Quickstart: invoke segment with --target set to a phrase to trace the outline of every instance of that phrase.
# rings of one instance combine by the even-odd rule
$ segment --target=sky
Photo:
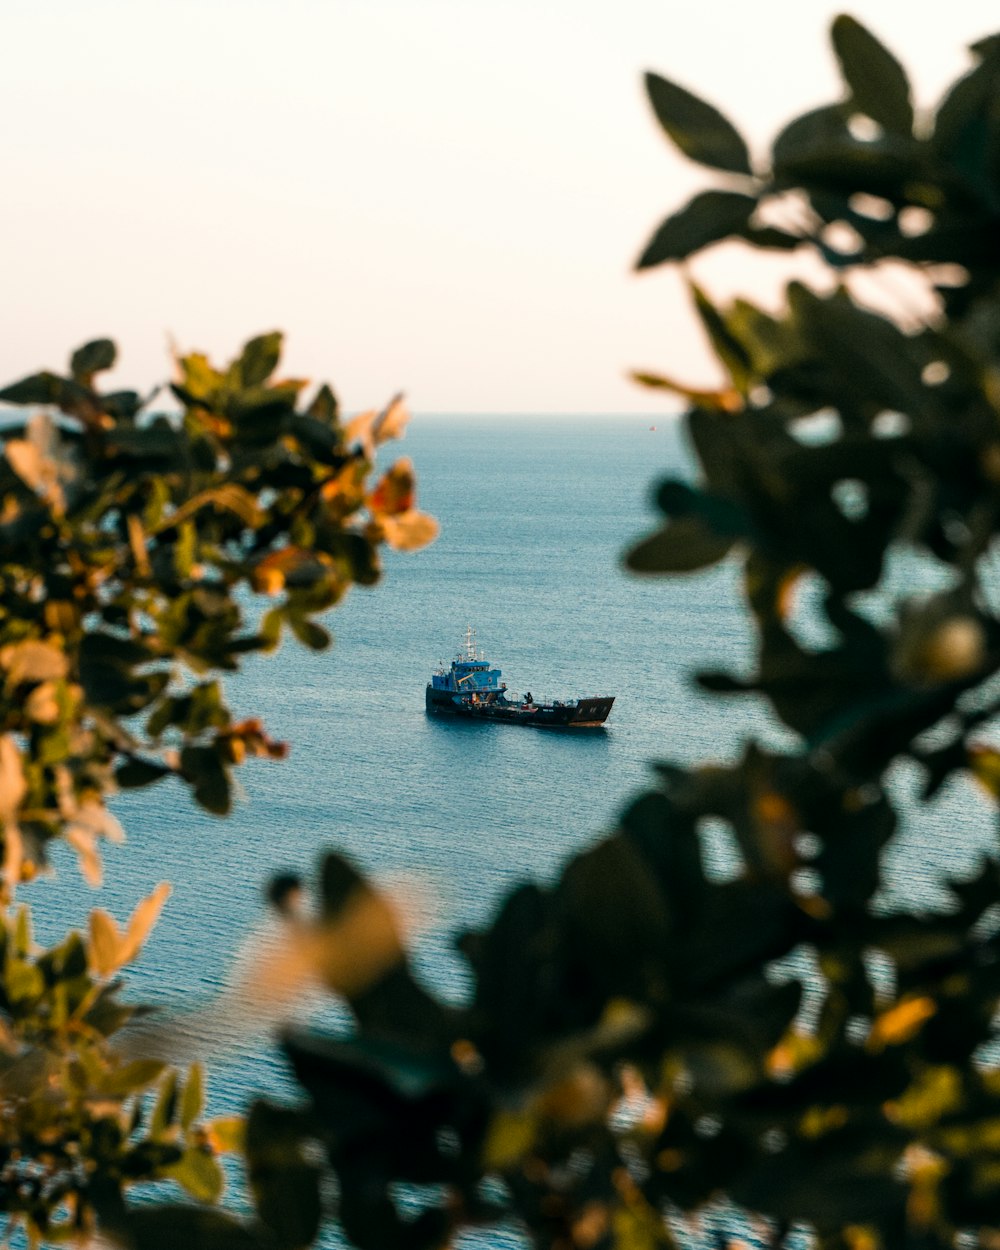
[[[5,185],[0,208],[0,381],[64,365],[71,348],[100,335],[116,339],[122,355],[111,381],[145,390],[170,376],[170,344],[227,359],[247,337],[278,327],[286,332],[285,375],[330,381],[348,411],[377,406],[402,389],[415,412],[649,413],[671,405],[627,381],[630,368],[659,369],[705,385],[715,376],[676,274],[665,267],[635,276],[632,262],[658,222],[713,178],[674,153],[649,113],[641,85],[643,70],[654,69],[717,104],[761,151],[790,116],[841,95],[827,30],[839,7],[815,0],[319,0],[5,0],[0,23],[6,49],[0,83]],[[917,6],[912,0],[867,0],[848,9],[893,49],[911,72],[919,105],[928,106],[968,63],[966,44],[1000,26],[995,0]],[[726,245],[698,263],[696,273],[716,293],[774,298],[773,272]]]

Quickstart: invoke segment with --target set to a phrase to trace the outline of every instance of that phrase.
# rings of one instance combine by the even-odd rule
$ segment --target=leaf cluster
[[[647,80],[654,113],[680,151],[726,177],[663,223],[638,262],[641,268],[686,258],[727,237],[769,250],[811,246],[837,275],[890,260],[916,268],[936,294],[938,313],[914,330],[862,306],[844,284],[822,293],[794,283],[777,315],[742,300],[720,307],[692,283],[693,304],[728,380],[712,393],[648,374],[642,380],[684,396],[698,476],[661,482],[655,495],[663,523],[629,552],[627,566],[641,574],[690,574],[724,560],[738,562],[758,645],[752,673],[702,673],[700,685],[724,699],[752,691],[767,699],[786,746],[748,741],[740,759],[692,768],[658,764],[656,786],[627,809],[613,835],[571,859],[554,886],[515,889],[489,928],[460,940],[476,987],[468,1006],[443,1006],[418,983],[402,953],[393,966],[345,990],[357,1027],[346,1039],[292,1033],[284,1047],[311,1103],[299,1112],[259,1109],[249,1158],[262,1209],[287,1246],[304,1244],[320,1225],[324,1169],[337,1173],[341,1225],[358,1247],[443,1247],[466,1225],[514,1218],[537,1246],[640,1250],[671,1242],[671,1216],[695,1215],[723,1195],[760,1219],[759,1236],[776,1246],[805,1229],[824,1247],[993,1245],[1000,1162],[998,1046],[1000,860],[990,857],[966,880],[946,882],[947,901],[936,912],[884,905],[884,853],[910,818],[895,781],[902,763],[923,778],[925,799],[963,775],[1000,797],[1000,754],[988,739],[999,709],[1000,613],[993,573],[1000,518],[1000,64],[997,38],[974,46],[975,65],[929,117],[915,111],[900,63],[858,22],[842,16],[832,27],[845,98],[793,121],[776,139],[767,168],[757,168],[741,135],[715,108],[656,75]],[[334,855],[322,865],[320,891],[328,916],[371,888]],[[721,825],[731,833],[737,865],[725,880],[708,871],[706,845]],[[280,1193],[295,1191],[302,1224],[282,1213]],[[806,589],[818,605],[819,643],[803,603]],[[920,591],[923,572],[942,590]]]
[[[978,43],[973,66],[929,116],[914,108],[903,67],[859,22],[841,16],[832,30],[845,96],[789,123],[761,167],[734,126],[710,105],[657,75],[647,80],[654,113],[678,149],[724,178],[662,224],[638,264],[680,262],[727,237],[766,249],[813,248],[843,284],[821,292],[793,283],[778,314],[741,299],[721,306],[692,283],[693,303],[728,381],[711,393],[651,374],[641,380],[683,396],[698,474],[657,487],[662,523],[627,555],[637,574],[690,574],[725,560],[738,564],[757,643],[752,673],[701,673],[699,683],[722,699],[756,692],[783,733],[745,744],[740,758],[686,769],[665,761],[607,838],[570,859],[552,886],[520,885],[486,928],[459,939],[474,985],[466,1005],[443,1004],[415,976],[387,899],[336,853],[321,861],[314,918],[295,912],[288,878],[271,890],[298,954],[354,1016],[349,1032],[289,1031],[282,1047],[304,1095],[294,1107],[258,1100],[250,1109],[244,1142],[255,1211],[252,1221],[190,1208],[100,1212],[106,1228],[137,1246],[165,1246],[168,1227],[192,1246],[289,1250],[312,1243],[329,1215],[361,1250],[445,1247],[467,1226],[515,1220],[539,1248],[647,1250],[670,1243],[676,1222],[724,1196],[759,1218],[759,1238],[777,1247],[806,1230],[824,1250],[996,1245],[1000,1168],[1000,859],[990,856],[933,911],[885,904],[885,853],[911,818],[896,784],[901,765],[922,778],[924,799],[965,777],[1000,799],[1000,752],[989,741],[999,711],[1000,611],[993,576],[1000,512],[1000,37]],[[175,770],[211,810],[224,810],[219,778],[244,750],[269,749],[259,724],[233,725],[208,674],[273,643],[284,626],[315,642],[311,619],[353,582],[372,580],[377,541],[410,545],[427,536],[405,463],[370,490],[362,485],[372,442],[397,424],[393,406],[352,439],[324,391],[300,413],[297,384],[272,382],[276,344],[259,339],[223,373],[195,355],[180,361],[181,420],[139,421],[121,395],[95,399],[92,376],[111,359],[99,343],[75,354],[68,379],[39,374],[6,396],[56,405],[68,418],[69,461],[34,458],[39,426],[8,442],[0,530],[12,525],[0,590],[0,647],[12,718],[0,743],[0,795],[7,836],[69,793],[78,807],[114,763],[123,783]],[[913,267],[931,287],[938,312],[914,329],[869,310],[850,294],[850,272],[889,261]],[[45,1031],[46,975],[19,955],[7,979],[7,1016],[18,1019],[11,986],[27,986],[30,1028]],[[86,710],[73,725],[97,746],[47,760],[45,727],[63,717],[61,699]],[[106,969],[131,950],[129,934],[95,921],[90,950]],[[285,597],[254,629],[242,626],[238,586]],[[211,1196],[186,1139],[169,1164],[198,1196]],[[731,875],[712,874],[706,847],[721,825],[736,848]],[[196,673],[186,688],[162,679],[168,660]],[[943,589],[920,591],[924,571]]]
[[[998,209],[997,172],[1000,167],[1000,48],[994,36],[972,45],[976,65],[952,85],[934,110],[926,114],[914,108],[908,76],[894,55],[857,20],[842,14],[832,25],[832,42],[844,83],[843,98],[796,117],[776,135],[767,158],[756,162],[735,126],[711,105],[655,73],[646,76],[649,99],[660,125],[684,156],[725,176],[723,185],[704,191],[661,224],[637,260],[640,269],[686,258],[724,239],[741,239],[755,247],[784,251],[809,246],[835,271],[892,258],[937,269],[930,275],[947,311],[966,309],[979,294],[990,295],[999,271],[994,223]]]
[[[9,1234],[20,1225],[33,1243],[86,1239],[99,1225],[109,1231],[128,1225],[124,1196],[133,1185],[172,1178],[199,1200],[216,1200],[222,1192],[223,1176],[216,1154],[235,1145],[228,1122],[202,1124],[203,1080],[200,1065],[193,1065],[184,1080],[161,1061],[135,1056],[118,1036],[139,1010],[120,1001],[121,982],[108,978],[134,951],[121,951],[110,968],[95,928],[88,939],[73,931],[56,946],[40,951],[32,942],[28,909],[23,906],[0,922],[0,1149],[0,1196]],[[140,906],[130,926],[136,950],[154,920],[157,898]]]
[[[260,719],[234,720],[219,679],[254,653],[274,651],[286,631],[313,650],[329,646],[331,636],[318,619],[355,585],[370,586],[378,580],[380,544],[411,550],[434,537],[435,523],[416,510],[413,470],[405,458],[371,482],[376,445],[401,434],[407,414],[399,397],[384,410],[342,421],[333,392],[324,384],[303,404],[304,381],[276,378],[282,335],[273,333],[250,340],[229,366],[218,370],[201,354],[179,355],[170,392],[177,411],[162,411],[133,391],[100,392],[94,379],[116,362],[111,340],[95,340],[73,353],[67,376],[41,372],[0,390],[0,401],[30,409],[5,424],[0,474],[0,809],[4,848],[4,884],[8,892],[46,864],[46,842],[63,834],[77,847],[89,878],[99,879],[96,840],[117,831],[104,800],[116,787],[144,787],[169,776],[182,783],[204,809],[222,815],[231,807],[232,769],[249,756],[283,757],[285,746],[270,739]]]

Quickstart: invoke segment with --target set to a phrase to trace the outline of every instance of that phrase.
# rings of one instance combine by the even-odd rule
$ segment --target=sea
[[[264,891],[274,873],[295,872],[309,880],[326,849],[335,848],[413,908],[413,961],[418,976],[442,998],[459,1004],[470,995],[470,977],[453,943],[457,933],[488,924],[508,892],[521,881],[551,882],[567,858],[609,832],[628,800],[654,781],[650,763],[732,760],[752,737],[777,745],[786,740],[760,698],[706,696],[692,682],[699,668],[750,674],[754,650],[735,560],[682,578],[639,577],[624,571],[623,552],[657,524],[651,489],[664,476],[690,477],[693,464],[678,421],[668,416],[604,416],[415,416],[404,441],[382,450],[383,464],[406,454],[416,465],[419,505],[440,521],[440,537],[422,552],[388,554],[379,586],[354,590],[326,620],[336,641],[325,653],[309,652],[289,638],[274,655],[253,658],[226,686],[239,715],[263,715],[269,734],[291,744],[285,762],[252,761],[239,770],[240,792],[232,815],[222,819],[205,814],[172,781],[115,798],[112,809],[128,834],[125,845],[104,845],[105,883],[97,891],[83,884],[69,848],[56,846],[53,875],[23,889],[40,942],[56,941],[100,905],[122,922],[160,880],[174,887],[160,920],[126,978],[126,998],[156,1005],[163,1019],[188,1022],[185,1056],[207,1063],[209,1116],[239,1113],[257,1094],[292,1101],[297,1095],[269,1026],[249,1013],[218,1030],[201,1028],[269,937]],[[946,875],[968,875],[996,840],[996,814],[967,781],[953,781],[930,809],[918,811],[912,801],[920,778],[903,767],[893,782],[909,813],[904,832],[886,856],[887,898],[928,908],[943,905]],[[468,625],[511,689],[540,697],[616,696],[606,731],[577,735],[430,719],[424,711],[424,688],[433,670],[458,652]],[[709,867],[722,876],[734,870],[735,856],[724,829],[713,829],[705,840]],[[242,1180],[232,1173],[230,1202],[241,1206]],[[319,1006],[320,1019],[337,1027],[337,1009]]]

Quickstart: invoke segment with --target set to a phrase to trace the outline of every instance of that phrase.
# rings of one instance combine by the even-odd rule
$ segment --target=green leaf
[[[22,904],[17,910],[14,916],[14,952],[17,955],[26,955],[31,949],[31,909],[26,904]]]
[[[697,571],[716,563],[724,558],[733,546],[734,538],[719,536],[697,517],[691,516],[672,521],[633,547],[626,555],[626,568],[639,573],[676,573]]]
[[[108,413],[119,420],[130,421],[134,419],[143,406],[143,400],[139,393],[129,390],[125,390],[103,394],[100,400],[102,408]]]
[[[191,1063],[180,1104],[179,1123],[186,1132],[202,1113],[204,1108],[204,1078],[203,1067],[199,1062]]]
[[[107,446],[109,455],[121,456],[135,462],[128,467],[128,472],[134,472],[141,468],[173,469],[179,457],[187,454],[182,439],[177,431],[164,419],[158,419],[150,424],[139,427],[126,423],[109,433]],[[102,407],[108,406],[102,400]]]
[[[101,661],[93,662],[81,662],[80,678],[87,701],[94,706],[108,708],[116,712],[127,714],[139,711],[150,704],[163,690],[171,677],[168,671],[155,672],[133,677],[123,665]]]
[[[331,426],[337,424],[339,407],[334,393],[328,385],[324,383],[320,388],[306,410],[305,415],[326,425]]]
[[[180,1183],[190,1195],[199,1201],[213,1203],[221,1197],[224,1187],[224,1177],[220,1164],[210,1152],[200,1147],[190,1147],[184,1151],[180,1160],[164,1170],[164,1174]]]
[[[143,759],[132,758],[127,760],[115,770],[115,782],[121,789],[139,788],[149,785],[170,774],[171,770],[165,766],[155,762]]]
[[[332,639],[329,632],[310,619],[290,611],[287,615],[288,623],[296,638],[304,645],[313,650],[325,650],[331,645]]]
[[[815,349],[825,360],[826,368],[847,391],[868,404],[918,417],[931,413],[933,405],[922,379],[922,362],[915,344],[886,318],[861,308],[842,295],[822,299],[803,286],[794,283],[787,292],[794,315]]]
[[[279,1247],[297,1248],[310,1245],[318,1233],[322,1213],[319,1188],[320,1169],[303,1157],[303,1141],[309,1130],[300,1112],[261,1101],[253,1103],[247,1122],[245,1146],[250,1181],[260,1218],[273,1235]]]
[[[178,1079],[176,1070],[168,1069],[160,1085],[149,1126],[149,1136],[154,1140],[163,1137],[174,1122],[177,1106],[177,1087]]]
[[[775,174],[781,174],[790,163],[818,152],[825,152],[853,141],[847,126],[847,119],[844,106],[838,104],[814,109],[794,119],[781,130],[774,141],[772,149],[772,161]]]
[[[903,67],[872,33],[855,19],[847,15],[839,15],[832,25],[832,41],[846,82],[851,92],[853,105],[884,128],[902,134],[911,135],[913,126],[913,109],[910,97],[910,87]]]
[[[3,976],[3,987],[7,997],[13,1004],[38,998],[45,990],[44,977],[37,965],[24,959],[9,958],[5,964]]]
[[[197,555],[197,542],[198,536],[196,527],[193,521],[185,520],[177,528],[177,539],[173,551],[173,564],[175,572],[180,579],[185,580],[189,578]]]
[[[199,403],[204,402],[210,405],[224,381],[222,373],[213,368],[206,356],[201,353],[191,353],[186,356],[176,358],[181,375],[180,385],[171,384],[171,388],[185,404]]]
[[[146,723],[146,732],[151,739],[158,739],[169,725],[182,725],[187,717],[190,706],[190,699],[185,696],[178,697],[167,697],[154,709]]]
[[[749,358],[749,367],[753,374],[764,379],[797,363],[809,350],[802,337],[787,320],[778,320],[746,300],[736,299],[725,318],[726,326],[733,338],[742,345]]]
[[[289,421],[289,432],[303,444],[307,450],[325,463],[338,464],[342,456],[340,431],[335,427],[308,415],[293,414]]]
[[[155,653],[145,642],[105,632],[94,632],[86,634],[80,644],[82,662],[106,662],[128,667],[142,663],[153,658]]]
[[[735,336],[722,315],[701,287],[691,282],[689,288],[696,310],[713,348],[738,389],[744,389],[751,379],[751,357],[744,344]]]
[[[791,251],[800,246],[806,241],[802,236],[774,227],[769,226],[755,227],[749,226],[744,230],[740,232],[742,237],[754,247],[784,251]]]
[[[243,387],[251,387],[261,385],[271,376],[280,360],[283,340],[282,332],[272,332],[249,340],[245,345],[238,361]]]
[[[17,908],[13,922],[13,949],[16,954],[23,957],[27,955],[31,948],[32,942],[32,925],[30,908],[26,905],[22,905]]]
[[[746,143],[732,124],[715,108],[676,84],[655,74],[649,73],[645,76],[646,89],[656,117],[667,134],[684,154],[698,163],[729,172],[751,175],[752,171]]]
[[[71,373],[74,380],[83,385],[89,386],[95,373],[112,368],[116,360],[117,350],[114,341],[105,338],[91,341],[74,351],[71,357],[70,364]]]
[[[75,382],[46,371],[23,379],[0,390],[0,400],[12,404],[42,404],[58,406],[67,411],[74,411],[80,404],[93,405],[93,395],[88,389]]]
[[[742,193],[719,190],[711,190],[695,196],[684,209],[666,219],[657,230],[636,263],[636,269],[643,270],[668,261],[683,260],[698,250],[744,231],[757,204],[756,198]]]
[[[227,815],[231,808],[231,788],[226,770],[216,751],[210,747],[185,747],[181,753],[181,770],[186,780],[191,784],[196,802],[205,809],[217,815]]]
[[[930,146],[936,157],[955,169],[995,207],[997,195],[991,158],[996,130],[991,115],[996,97],[998,70],[995,62],[988,59],[957,81],[943,99],[937,110]]]
[[[260,635],[264,642],[264,651],[271,651],[277,648],[280,643],[282,626],[284,619],[284,608],[276,607],[265,612],[261,618],[259,629]]]
[[[138,1059],[122,1065],[109,1074],[102,1083],[101,1092],[114,1096],[127,1096],[147,1086],[158,1079],[164,1071],[165,1063],[159,1060]]]

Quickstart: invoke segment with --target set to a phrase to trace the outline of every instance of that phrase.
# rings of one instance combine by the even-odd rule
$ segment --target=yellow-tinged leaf
[[[21,905],[17,910],[14,918],[13,939],[14,951],[21,956],[25,956],[30,952],[32,945],[32,929],[31,912],[27,905]]]
[[[992,798],[1000,800],[1000,752],[995,748],[983,745],[971,745],[968,752],[968,767],[974,778]]]
[[[843,1238],[849,1250],[881,1250],[882,1244],[877,1231],[873,1226],[852,1224],[846,1226],[843,1231]]]
[[[799,1124],[799,1131],[804,1138],[817,1138],[843,1127],[848,1123],[849,1115],[847,1108],[841,1105],[832,1106],[812,1106],[803,1115]]]
[[[171,890],[169,883],[160,883],[149,896],[139,902],[123,934],[112,917],[101,909],[93,909],[89,919],[89,950],[91,967],[98,976],[108,976],[136,957],[143,943],[154,925]]]
[[[102,1077],[98,1083],[100,1091],[106,1095],[119,1096],[127,1096],[149,1085],[160,1078],[166,1066],[162,1060],[138,1059],[127,1063],[122,1063],[113,1071]]]
[[[937,1065],[923,1070],[900,1097],[883,1105],[883,1110],[887,1118],[892,1122],[918,1132],[928,1129],[939,1121],[943,1116],[959,1107],[962,1096],[962,1081],[957,1069],[946,1065]]]
[[[19,807],[26,793],[27,788],[23,770],[22,756],[12,736],[4,733],[0,738],[0,819],[6,824],[12,822]]]
[[[120,824],[117,820],[100,801],[91,798],[77,805],[71,791],[63,794],[60,806],[63,814],[69,822],[64,834],[66,841],[77,851],[82,876],[91,886],[98,887],[102,882],[102,864],[97,840],[102,836],[115,843],[124,843],[125,836]]]
[[[332,565],[318,553],[292,544],[266,555],[254,565],[250,578],[253,589],[262,593],[276,594],[287,583],[307,585],[330,573]]]
[[[367,467],[364,461],[355,458],[350,460],[333,476],[324,482],[320,492],[328,511],[336,516],[345,517],[355,512],[364,502]]]
[[[120,823],[102,802],[97,799],[89,798],[63,813],[74,824],[86,830],[95,837],[102,837],[109,841],[121,845],[126,840],[124,831]]]
[[[487,1169],[507,1170],[529,1153],[534,1145],[539,1127],[538,1116],[526,1111],[502,1111],[494,1116],[487,1134],[483,1154]]]
[[[180,383],[193,398],[203,400],[209,398],[223,381],[223,375],[212,367],[207,357],[201,353],[191,353],[185,356],[180,356],[174,351],[174,358],[177,366]]]
[[[1000,1118],[986,1118],[951,1127],[939,1128],[935,1134],[935,1141],[951,1155],[968,1156],[975,1154],[981,1157],[985,1153],[1000,1154]]]
[[[372,432],[375,443],[378,444],[403,437],[410,415],[402,394],[398,394],[390,402],[385,409],[381,412],[372,425]]]
[[[127,953],[125,963],[136,956],[155,924],[167,899],[173,890],[168,882],[160,882],[152,892],[137,905],[128,923],[125,939]]]
[[[279,595],[285,586],[285,575],[279,568],[263,568],[257,567],[252,576],[252,586],[259,593],[271,596]]]
[[[102,884],[103,870],[101,858],[97,848],[97,840],[93,832],[85,826],[74,824],[67,828],[64,835],[66,841],[77,853],[81,874],[88,885],[96,889]]]
[[[963,612],[954,612],[942,617],[940,605],[932,603],[928,608],[913,613],[903,626],[894,646],[892,662],[894,672],[900,680],[910,685],[925,686],[964,679],[980,671],[987,659],[987,635],[983,624],[976,616]]]
[[[435,539],[439,531],[439,526],[434,518],[415,509],[411,509],[398,515],[380,517],[380,523],[383,536],[388,545],[396,550],[411,551],[424,547]]]
[[[147,538],[140,516],[130,513],[127,519],[129,543],[137,573],[142,577],[149,577],[151,573],[151,567],[147,547]]]
[[[780,620],[786,620],[791,616],[795,606],[795,594],[807,566],[802,565],[796,565],[782,574],[778,582],[775,597],[775,612]]]
[[[617,1205],[612,1215],[613,1243],[615,1250],[661,1250],[674,1244],[661,1214],[645,1200],[640,1198]],[[735,1250],[736,1242],[731,1241],[727,1244]]]
[[[768,1073],[775,1080],[787,1080],[820,1057],[822,1052],[822,1045],[816,1036],[792,1028],[788,1030],[767,1055],[765,1062]]]
[[[258,506],[255,497],[245,488],[235,483],[224,483],[220,486],[205,490],[194,496],[164,518],[151,532],[155,534],[172,527],[179,525],[210,504],[218,509],[233,512],[245,524],[253,528],[259,527],[265,516]]]
[[[55,724],[60,718],[60,707],[57,695],[57,684],[53,681],[45,681],[31,690],[24,702],[24,711],[28,718],[38,724],[49,725]]]
[[[412,510],[415,500],[416,480],[412,462],[409,458],[404,457],[391,466],[383,475],[367,499],[368,506],[373,515],[381,517],[405,513]]]
[[[241,1116],[230,1116],[213,1119],[204,1126],[208,1142],[215,1153],[227,1153],[242,1152],[245,1146],[246,1128],[245,1118]]]
[[[663,375],[644,371],[633,371],[630,375],[632,381],[647,388],[664,390],[682,397],[698,407],[714,411],[737,412],[743,408],[743,398],[738,390],[732,387],[716,390],[710,390],[695,388]]]
[[[29,441],[20,439],[12,439],[7,441],[4,448],[6,457],[17,476],[27,485],[33,489],[39,489],[43,482],[44,464],[42,455],[38,447]]]
[[[342,909],[334,921],[317,929],[311,941],[316,946],[315,963],[318,972],[328,987],[350,997],[377,981],[403,958],[404,948],[397,911],[386,898],[368,889],[361,889]]]
[[[2,874],[4,886],[4,902],[12,900],[15,889],[22,879],[24,856],[24,845],[20,827],[12,820],[7,820],[4,830],[4,844]]]
[[[204,1109],[204,1079],[203,1068],[200,1063],[194,1062],[190,1067],[181,1100],[179,1119],[182,1129],[187,1130],[198,1118]]]
[[[578,1063],[568,1072],[544,1088],[533,1101],[533,1109],[541,1116],[562,1126],[576,1128],[601,1121],[607,1114],[614,1098],[614,1090],[610,1081],[593,1062],[586,1061]]]
[[[23,682],[38,682],[63,678],[69,671],[68,658],[62,650],[53,644],[39,640],[28,640],[3,647],[0,651],[0,664],[6,672],[6,688],[10,691]]]
[[[220,1165],[211,1153],[198,1147],[189,1147],[178,1162],[165,1169],[164,1174],[179,1182],[195,1200],[206,1202],[215,1202],[221,1197],[224,1186],[224,1178]]]
[[[20,959],[6,959],[4,969],[4,985],[7,996],[14,1002],[26,1001],[40,996],[45,991],[45,978],[36,963]]]
[[[894,1006],[876,1016],[866,1043],[867,1050],[876,1052],[888,1045],[898,1045],[912,1039],[926,1021],[937,1013],[937,1004],[933,999],[923,996],[906,998]]]
[[[102,909],[92,909],[89,918],[89,960],[92,970],[99,976],[109,976],[121,965],[119,954],[122,944],[122,936],[113,917]]]
[[[909,1146],[904,1157],[905,1174],[910,1183],[910,1192],[908,1196],[906,1210],[908,1223],[912,1228],[925,1230],[938,1223],[941,1210],[939,1187],[941,1182],[949,1172],[949,1164],[939,1155],[919,1143]]]
[[[370,410],[357,415],[343,426],[344,442],[348,445],[357,444],[361,446],[367,459],[371,460],[374,455],[374,447],[373,426],[378,417],[374,410]]]
[[[608,1202],[597,1199],[592,1199],[585,1202],[572,1218],[570,1225],[571,1244],[581,1250],[589,1250],[605,1242],[611,1223],[611,1212]],[[615,1240],[616,1250],[646,1250],[646,1243],[630,1242],[625,1234]]]
[[[795,838],[801,830],[801,820],[793,804],[777,790],[761,788],[752,795],[750,805],[754,826],[757,847],[764,865],[771,872],[780,876],[787,876],[796,866],[798,858],[795,848]]]
[[[28,419],[26,439],[10,439],[5,445],[4,451],[12,468],[29,487],[39,493],[55,514],[61,516],[65,511],[65,498],[62,483],[73,479],[78,474],[73,453],[62,441],[50,413],[36,412]]]

